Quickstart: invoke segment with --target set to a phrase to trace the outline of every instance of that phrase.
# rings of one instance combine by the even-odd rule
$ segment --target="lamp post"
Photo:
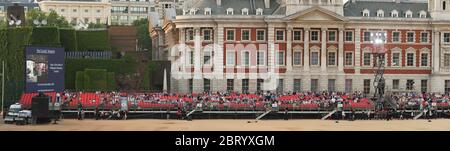
[[[386,42],[386,38],[387,36],[386,32],[372,32],[371,35],[371,43],[373,44],[373,48],[372,52],[374,56],[374,59],[376,59],[376,62],[373,67],[374,69],[374,79],[373,83],[375,90],[375,91],[374,95],[372,99],[376,104],[375,108],[378,112],[384,108],[384,104],[386,100],[384,99],[385,87],[385,80],[383,76],[384,75],[385,67],[384,69],[385,63],[385,53],[386,51],[384,47],[384,43]]]
[[[8,23],[10,27],[16,27],[21,25],[22,24],[22,20],[18,19],[13,15],[10,15],[10,19],[7,20],[9,20]]]
[[[38,27],[47,25],[47,21],[44,19],[45,20],[41,20],[35,19],[33,22],[34,25],[38,26]]]

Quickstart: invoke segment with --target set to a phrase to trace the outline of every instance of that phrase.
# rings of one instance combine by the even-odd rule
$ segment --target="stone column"
[[[287,72],[290,72],[292,69],[292,32],[293,28],[291,27],[289,27],[285,30],[287,30],[287,34],[286,51],[286,66]]]
[[[203,78],[201,68],[201,47],[202,49],[201,43],[202,39],[200,35],[200,28],[196,27],[194,29],[194,52],[194,65],[193,84],[193,91],[196,92],[202,92],[203,90]]]
[[[304,54],[303,63],[303,70],[305,71],[309,71],[310,62],[309,59],[310,61],[309,54],[310,54],[309,47],[309,40],[310,28],[304,28],[304,49],[303,56]]]
[[[431,60],[432,58],[432,69],[433,73],[437,73],[440,72],[440,61],[441,57],[440,52],[440,40],[441,42],[440,32],[438,31],[434,31],[433,34],[434,35],[433,38],[432,55]]]
[[[321,57],[320,61],[321,69],[322,72],[326,72],[327,66],[327,51],[326,47],[327,39],[327,28],[322,28],[321,31],[322,35],[321,33]]]
[[[355,40],[355,48],[354,57],[355,61],[354,62],[355,74],[359,74],[360,72],[360,65],[361,53],[360,55],[361,51],[361,45],[360,47],[361,41],[361,30],[360,28],[356,28],[354,34],[355,32],[354,36]]]
[[[343,72],[344,60],[345,59],[344,54],[344,28],[339,28],[339,36],[338,53],[338,72]]]

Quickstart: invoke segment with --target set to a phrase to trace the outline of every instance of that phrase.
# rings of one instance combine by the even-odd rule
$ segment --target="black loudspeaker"
[[[32,113],[32,117],[36,119],[49,118],[49,107],[50,97],[42,93],[39,94],[39,95],[32,98],[32,107],[31,105]]]
[[[8,26],[15,26],[18,24],[10,25],[9,22],[11,20],[16,21],[20,20],[20,25],[24,25],[25,23],[25,15],[24,6],[21,6],[16,3],[12,6],[9,6],[7,9],[7,16]]]

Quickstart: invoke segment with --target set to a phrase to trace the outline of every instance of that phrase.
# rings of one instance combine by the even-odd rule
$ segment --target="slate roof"
[[[428,9],[428,5],[426,1],[419,1],[403,0],[398,3],[394,1],[390,0],[389,1],[383,0],[376,0],[378,1],[372,0],[357,0],[353,2],[350,0],[344,5],[344,16],[354,17],[358,17],[362,16],[362,13],[361,13],[364,9],[368,9],[370,14],[368,15],[371,17],[377,17],[376,12],[380,9],[384,11],[384,17],[391,17],[390,13],[394,10],[398,10],[398,17],[400,18],[404,18],[405,16],[405,12],[409,10],[412,11],[412,17],[415,18],[419,18],[419,12],[423,10],[423,11],[427,12],[427,18],[431,18],[427,11]]]

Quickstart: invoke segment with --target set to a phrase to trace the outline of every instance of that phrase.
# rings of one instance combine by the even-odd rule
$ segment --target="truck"
[[[22,110],[22,105],[19,103],[14,103],[16,104],[12,104],[9,108],[9,110],[4,120],[4,123],[9,124],[10,122],[10,124],[14,123],[19,124],[26,124],[30,123],[31,117],[31,111],[29,110]]]

